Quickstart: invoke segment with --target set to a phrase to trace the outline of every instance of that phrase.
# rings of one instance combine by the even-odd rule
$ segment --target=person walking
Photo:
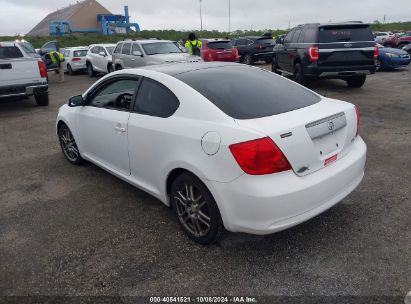
[[[201,41],[197,39],[196,35],[194,33],[190,33],[188,37],[188,39],[185,44],[185,47],[190,55],[200,56],[200,50],[202,46],[202,42]]]
[[[64,68],[63,63],[65,60],[64,55],[58,51],[51,51],[53,52],[50,52],[46,55],[46,59],[50,59],[53,64],[57,64],[58,68],[59,79],[58,83],[63,83],[64,81]]]

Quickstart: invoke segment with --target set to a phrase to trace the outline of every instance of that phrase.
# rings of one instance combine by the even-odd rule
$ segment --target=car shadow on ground
[[[0,99],[0,115],[4,114],[8,114],[17,112],[22,113],[27,111],[31,111],[35,109],[39,109],[42,107],[38,107],[34,99],[34,97],[15,97],[11,98],[4,98]]]

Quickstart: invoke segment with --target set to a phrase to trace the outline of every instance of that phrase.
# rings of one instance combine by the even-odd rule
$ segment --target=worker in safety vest
[[[194,33],[190,33],[187,41],[185,44],[185,47],[190,55],[200,56],[200,50],[202,46],[202,42],[201,41],[197,39],[196,35]]]
[[[53,51],[46,54],[45,58],[51,60],[51,61],[53,64],[57,64],[58,68],[59,78],[59,83],[65,82],[64,81],[64,70],[63,63],[65,60],[64,55],[61,53],[57,51]]]

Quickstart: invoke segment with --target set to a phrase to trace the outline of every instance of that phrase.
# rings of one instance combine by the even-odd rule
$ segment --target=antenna
[[[229,11],[229,26],[228,31],[230,35],[231,31],[231,0],[228,0],[229,8],[228,13]]]
[[[203,26],[202,13],[202,0],[199,0],[200,4],[200,20],[201,34],[203,30]]]

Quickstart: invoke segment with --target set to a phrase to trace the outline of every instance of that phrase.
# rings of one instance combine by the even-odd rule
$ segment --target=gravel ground
[[[152,197],[90,164],[80,167],[72,166],[64,160],[55,135],[54,127],[57,110],[69,96],[81,93],[96,80],[83,75],[67,76],[65,84],[57,84],[55,75],[51,75],[50,91],[51,105],[46,108],[36,107],[33,98],[0,103],[0,296],[50,295],[89,296],[245,295],[254,296],[290,295],[321,296],[396,296],[402,299],[411,288],[411,207],[410,192],[411,167],[411,73],[409,69],[371,75],[362,89],[348,89],[343,81],[327,80],[309,83],[309,87],[326,96],[353,102],[361,108],[361,134],[369,147],[365,179],[358,189],[331,210],[293,229],[264,237],[230,233],[226,233],[218,244],[206,247],[195,244],[184,236],[168,208]]]

